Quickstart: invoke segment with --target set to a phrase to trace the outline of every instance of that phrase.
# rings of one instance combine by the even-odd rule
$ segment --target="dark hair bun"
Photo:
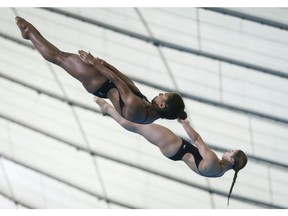
[[[187,117],[187,113],[185,111],[181,111],[178,116],[178,118],[183,119],[181,120],[185,120]]]

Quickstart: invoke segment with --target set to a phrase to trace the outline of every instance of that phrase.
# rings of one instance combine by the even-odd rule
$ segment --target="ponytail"
[[[234,156],[235,161],[236,161],[233,167],[234,172],[235,171],[233,179],[232,184],[229,191],[227,203],[227,207],[229,205],[229,201],[230,197],[231,194],[237,178],[238,173],[241,169],[245,167],[248,161],[248,159],[246,155],[243,151],[239,150],[238,150]]]
[[[237,170],[234,174],[232,185],[231,184],[230,190],[228,195],[227,206],[229,206],[229,202],[230,196],[231,194],[236,181],[238,173],[238,172]]]

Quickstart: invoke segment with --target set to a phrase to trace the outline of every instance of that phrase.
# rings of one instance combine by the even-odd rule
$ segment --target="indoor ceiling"
[[[174,162],[164,157],[157,148],[140,136],[126,131],[110,118],[102,115],[93,101],[93,95],[86,92],[82,85],[62,69],[46,61],[33,46],[31,42],[23,39],[15,22],[15,16],[19,15],[33,24],[45,38],[63,51],[75,53],[80,49],[86,50],[110,63],[131,78],[146,96],[150,100],[160,92],[177,91],[183,96],[190,122],[219,157],[228,149],[241,149],[248,155],[249,161],[246,167],[240,171],[231,197],[229,208],[288,208],[287,200],[288,192],[288,146],[288,8],[175,8],[171,7],[141,8],[126,7],[74,8],[7,8],[0,8],[0,120],[0,208],[83,208],[192,209],[227,208],[227,197],[235,172],[230,171],[220,178],[205,178],[194,173],[182,162]],[[169,128],[181,137],[188,138],[178,121],[164,120],[155,121]]]

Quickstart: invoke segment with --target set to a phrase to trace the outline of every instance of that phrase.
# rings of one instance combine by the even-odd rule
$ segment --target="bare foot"
[[[108,108],[109,104],[103,99],[95,96],[94,98],[94,102],[96,102],[100,108],[103,116],[108,115]]]
[[[29,33],[32,27],[33,29],[33,26],[28,22],[24,19],[18,16],[15,17],[16,23],[18,26],[21,32],[23,38],[25,39],[29,39]]]

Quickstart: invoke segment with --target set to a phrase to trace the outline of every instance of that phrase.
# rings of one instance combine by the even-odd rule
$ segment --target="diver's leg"
[[[21,32],[23,38],[26,39],[31,40],[35,47],[46,60],[57,65],[61,67],[72,76],[77,79],[81,82],[88,92],[92,92],[100,88],[100,87],[105,81],[107,79],[100,74],[91,66],[86,64],[81,60],[77,54],[63,52],[56,47],[44,38],[40,33],[33,25],[22,18],[17,16],[16,18],[16,22]]]
[[[60,50],[44,38],[36,28],[31,24],[24,19],[20,17],[16,16],[16,23],[18,26],[21,32],[23,38],[26,39],[30,40],[45,59],[55,64],[57,64],[57,58],[60,53]]]

